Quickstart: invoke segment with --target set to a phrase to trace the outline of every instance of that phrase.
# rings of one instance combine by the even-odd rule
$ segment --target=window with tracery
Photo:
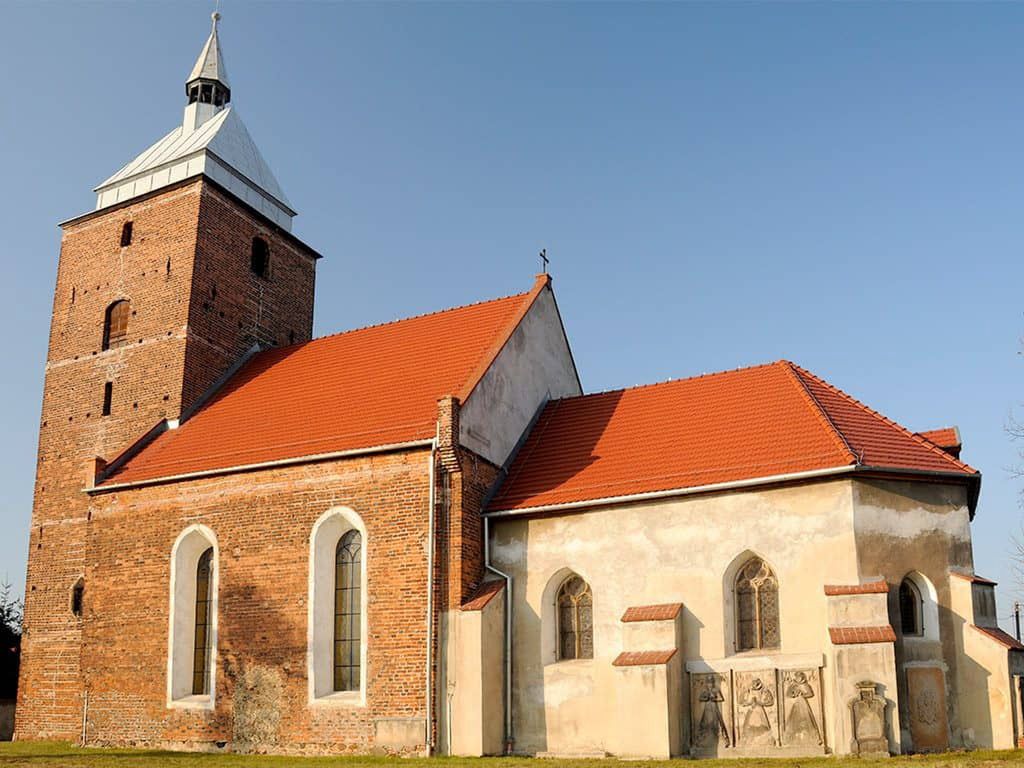
[[[780,646],[778,581],[772,569],[761,559],[756,557],[746,562],[737,575],[735,585],[736,627],[736,651],[766,649],[776,649]]]
[[[556,598],[558,643],[558,660],[589,659],[593,658],[593,606],[591,589],[583,579],[576,575],[572,575],[564,581],[559,590]]]
[[[361,536],[358,530],[349,530],[338,542],[335,559],[334,666],[334,691],[357,691],[360,687],[362,598],[361,593]]]

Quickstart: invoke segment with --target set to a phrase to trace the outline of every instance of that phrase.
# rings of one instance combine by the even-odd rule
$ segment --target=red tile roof
[[[427,439],[435,435],[438,399],[447,394],[462,396],[471,391],[541,291],[549,284],[548,276],[539,276],[531,292],[329,336],[288,347],[272,349],[255,355],[196,414],[177,429],[166,431],[115,471],[103,484],[122,484]]]
[[[976,630],[986,635],[1007,649],[1017,651],[1024,651],[1024,645],[1015,639],[1015,638],[999,628],[981,627],[975,625],[971,625]]]
[[[673,658],[676,653],[675,649],[660,651],[645,651],[623,652],[618,655],[613,661],[613,666],[619,667],[626,666],[658,665],[665,664]]]
[[[919,432],[918,434],[941,448],[948,450],[957,449],[961,448],[961,442],[958,430],[955,426]]]
[[[625,623],[638,622],[672,620],[676,618],[683,607],[683,603],[670,603],[665,604],[629,607],[624,613],[620,620]]]
[[[505,586],[505,582],[501,580],[494,580],[482,583],[461,607],[462,611],[477,611],[481,610],[496,596],[501,593]]]
[[[490,511],[519,510],[663,491],[682,490],[819,470],[861,466],[894,470],[931,471],[963,476],[977,476],[974,469],[791,362],[781,361],[771,364],[633,388],[552,401],[545,408],[511,466],[506,481],[489,506]]]
[[[829,633],[832,644],[837,645],[896,642],[895,632],[889,624],[879,626],[855,627],[829,627]]]
[[[824,585],[824,592],[826,596],[862,595],[867,594],[887,594],[889,590],[888,584],[884,579],[856,585]]]

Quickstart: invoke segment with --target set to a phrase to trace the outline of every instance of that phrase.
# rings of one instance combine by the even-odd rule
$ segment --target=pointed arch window
[[[192,695],[205,695],[209,693],[211,647],[211,595],[213,550],[211,546],[200,556],[196,571],[195,625],[194,634],[192,688]]]
[[[900,585],[898,594],[900,614],[901,633],[905,636],[920,636],[924,635],[923,610],[923,601],[919,588],[910,578],[904,578]]]
[[[127,343],[128,322],[130,313],[130,304],[128,300],[123,299],[114,302],[108,306],[105,315],[102,349],[106,350],[118,347]]]
[[[574,574],[568,577],[561,585],[556,597],[558,645],[558,660],[593,659],[593,604],[590,586],[580,577]]]
[[[334,690],[340,692],[358,690],[360,686],[361,638],[361,536],[358,530],[351,530],[341,537],[336,548],[335,563],[335,591]]]
[[[746,562],[737,574],[735,585],[736,625],[736,648],[738,652],[765,649],[776,649],[780,647],[778,581],[772,569],[760,558],[754,557]]]

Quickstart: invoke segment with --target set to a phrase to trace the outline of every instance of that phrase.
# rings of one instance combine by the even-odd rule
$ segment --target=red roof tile
[[[987,627],[980,627],[976,625],[971,625],[976,630],[986,635],[1007,649],[1017,651],[1024,651],[1024,645],[1018,641],[1012,636],[1000,629]]]
[[[638,622],[672,620],[676,618],[683,607],[683,603],[670,603],[666,604],[629,607],[621,617],[621,621],[625,623]]]
[[[959,433],[956,427],[948,427],[938,429],[919,432],[918,434],[938,446],[948,451],[954,449],[960,449],[961,443]]]
[[[488,507],[490,511],[524,509],[761,479],[782,475],[860,465],[890,469],[927,470],[966,476],[976,474],[975,470],[796,365],[783,360],[771,364],[634,388],[558,400],[548,403],[514,461],[504,485]]]
[[[832,644],[837,645],[896,642],[895,632],[889,624],[879,626],[853,627],[829,627],[829,633]]]
[[[539,275],[532,292],[347,332],[257,354],[234,375],[208,403],[180,427],[163,433],[115,472],[104,484],[114,485],[428,439],[435,435],[438,399],[447,394],[460,395],[471,390],[549,280]]]
[[[660,651],[644,651],[622,652],[613,661],[613,665],[618,667],[627,666],[658,665],[665,664],[673,658],[676,652],[675,649]]]
[[[482,583],[461,607],[462,611],[477,611],[481,610],[496,596],[501,593],[505,586],[505,582],[501,580],[494,580]]]
[[[889,590],[888,583],[884,580],[870,582],[856,585],[824,585],[824,592],[826,596],[860,595],[869,594],[887,594]]]
[[[972,575],[955,572],[950,572],[951,576],[965,580],[976,584],[992,586],[997,586],[997,582],[991,580],[974,574]]]

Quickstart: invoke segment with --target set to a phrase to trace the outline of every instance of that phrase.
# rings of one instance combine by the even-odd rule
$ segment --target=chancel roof
[[[860,468],[977,477],[979,473],[921,435],[915,434],[788,360],[771,364],[645,386],[551,401],[544,409],[513,462],[503,485],[490,503],[489,511],[525,510],[793,475],[831,469]]]

